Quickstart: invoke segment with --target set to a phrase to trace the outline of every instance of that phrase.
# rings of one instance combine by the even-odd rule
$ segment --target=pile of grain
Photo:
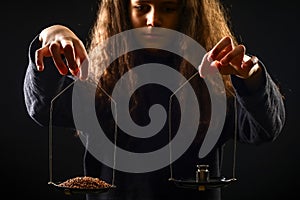
[[[69,188],[86,189],[98,189],[111,187],[111,185],[102,180],[98,178],[88,177],[89,176],[85,176],[83,177],[77,177],[70,179],[67,180],[59,184],[59,186]]]

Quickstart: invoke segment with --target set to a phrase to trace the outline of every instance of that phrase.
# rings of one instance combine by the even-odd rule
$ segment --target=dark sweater
[[[173,163],[174,171],[173,178],[182,179],[195,179],[196,164],[208,164],[210,171],[212,177],[220,177],[222,154],[222,147],[228,140],[233,138],[236,126],[238,142],[256,145],[272,141],[281,133],[285,120],[285,111],[283,99],[276,85],[268,73],[264,65],[260,61],[260,64],[263,68],[264,81],[262,86],[254,93],[250,93],[245,86],[242,80],[234,76],[231,77],[234,88],[236,92],[236,100],[237,126],[235,123],[235,111],[231,105],[226,117],[225,122],[221,136],[212,151],[203,159],[199,159],[198,154],[201,143],[194,141],[184,154]],[[179,188],[169,181],[170,175],[170,169],[167,165],[166,167],[152,172],[142,173],[129,173],[116,170],[115,179],[115,184],[117,188],[109,192],[98,195],[87,195],[91,199],[128,199],[132,200],[139,199],[143,200],[176,199],[211,199],[219,200],[221,197],[220,189],[207,190],[203,192],[195,190],[185,189]],[[24,87],[25,103],[29,114],[40,126],[48,126],[49,120],[49,113],[50,103],[54,96],[73,81],[73,76],[61,76],[54,65],[51,58],[45,58],[45,69],[42,73],[37,71],[34,61],[34,55],[35,51],[40,45],[36,37],[31,44],[29,50],[29,62],[24,82]],[[56,100],[53,112],[53,125],[71,128],[75,129],[72,111],[72,87]],[[120,140],[125,139],[125,142],[121,142],[122,148],[127,148],[131,151],[149,151],[153,150],[151,144],[156,145],[157,150],[169,139],[165,130],[163,135],[152,137],[154,139],[146,142],[129,137],[124,134],[117,138]],[[101,163],[91,155],[89,151],[86,151],[84,159],[85,175],[98,177],[110,183],[112,179],[112,169]],[[148,94],[146,102],[150,104],[159,103],[163,104],[167,107],[167,100],[161,100],[159,96],[163,91],[156,87],[145,88],[143,93]],[[99,118],[105,120],[109,113],[102,118]]]

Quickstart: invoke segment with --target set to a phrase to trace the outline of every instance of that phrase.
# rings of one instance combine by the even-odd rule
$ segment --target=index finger
[[[214,46],[210,52],[209,58],[211,61],[216,60],[220,53],[225,49],[232,49],[233,45],[232,40],[230,37],[225,37],[223,38]],[[232,48],[229,48],[230,47]],[[226,52],[225,53],[226,55]]]
[[[80,65],[79,68],[79,73],[80,71],[79,77],[81,80],[85,80],[88,76],[88,72],[89,62],[88,55],[86,50],[85,47],[81,41],[78,41],[78,45],[74,45],[76,57],[78,65]]]
[[[50,57],[51,55],[51,54],[48,47],[46,46],[41,48],[37,50],[36,49],[35,56],[35,63],[37,67],[38,72],[39,71],[43,71],[44,69],[44,63],[43,61],[44,57]]]
[[[75,54],[74,50],[74,46],[72,42],[70,41],[62,40],[61,43],[63,49],[64,55],[66,59],[69,70],[74,76],[76,76],[79,70],[78,64],[76,62]]]

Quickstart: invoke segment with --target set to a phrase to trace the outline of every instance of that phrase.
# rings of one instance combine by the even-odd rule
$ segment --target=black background
[[[297,115],[299,111],[298,100],[299,94],[297,73],[299,69],[299,57],[298,53],[299,41],[299,13],[295,2],[252,1],[224,0],[230,11],[234,29],[241,40],[246,46],[248,52],[257,55],[264,62],[272,76],[280,85],[286,100],[287,119],[285,128],[277,140],[259,147],[238,144],[236,173],[238,182],[224,189],[223,199],[261,200],[298,198],[298,181],[300,176],[299,125]],[[1,85],[2,89],[1,102],[2,117],[1,122],[1,187],[2,195],[9,195],[16,199],[67,199],[64,194],[50,189],[47,184],[49,180],[48,163],[48,129],[38,126],[28,115],[25,109],[23,97],[23,80],[28,60],[27,56],[29,43],[42,29],[52,24],[58,23],[65,24],[73,29],[84,41],[96,12],[96,0],[53,1],[36,1],[6,2],[1,8]],[[79,140],[72,135],[56,129],[55,133],[63,132],[55,138],[55,153],[54,178],[80,173],[81,168],[82,146]],[[224,162],[224,174],[230,177],[232,164],[232,150],[229,145]],[[71,196],[70,199],[84,199],[84,196]]]

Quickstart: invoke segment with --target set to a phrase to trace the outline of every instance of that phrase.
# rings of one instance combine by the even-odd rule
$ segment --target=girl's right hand
[[[80,39],[68,28],[64,26],[60,25],[54,25],[45,29],[40,33],[39,38],[42,44],[42,47],[36,51],[35,56],[35,60],[37,67],[39,71],[44,71],[44,63],[43,61],[44,57],[52,57],[52,58],[57,69],[61,75],[66,75],[69,71],[73,75],[83,79],[87,78],[88,71],[87,68],[88,65],[83,65],[86,67],[80,67],[84,61],[87,62],[88,57],[87,52],[84,45]],[[66,60],[64,63],[62,56],[64,56]]]

